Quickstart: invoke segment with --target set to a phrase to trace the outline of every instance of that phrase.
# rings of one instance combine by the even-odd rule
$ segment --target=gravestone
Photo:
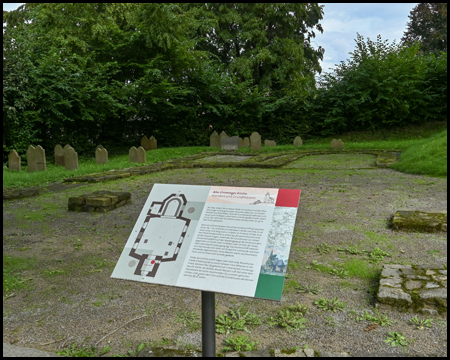
[[[141,139],[141,146],[146,150],[150,150],[150,140],[144,135]]]
[[[143,147],[139,147],[137,150],[137,162],[140,163],[145,163],[146,161],[146,156],[145,149]]]
[[[296,147],[301,147],[303,143],[302,144],[302,140],[300,136],[297,136],[294,140],[293,146],[294,145]]]
[[[276,142],[272,140],[268,140],[266,139],[264,143],[265,146],[268,147],[274,147],[276,146]]]
[[[137,159],[137,151],[136,146],[135,148],[134,146],[130,148],[129,153],[129,160],[131,163],[135,163],[138,162]]]
[[[234,136],[230,137],[222,137],[221,140],[221,149],[224,150],[228,150],[237,151],[239,148],[239,137],[237,136]]]
[[[337,139],[333,139],[330,144],[331,148],[336,149],[342,149],[344,148],[344,144],[342,140],[341,139],[335,140]]]
[[[8,166],[9,170],[17,171],[21,171],[21,158],[16,151],[17,150],[13,150],[9,156],[8,161]]]
[[[61,145],[57,144],[54,149],[55,163],[56,166],[65,166],[64,159],[64,151]]]
[[[222,138],[224,138],[228,137],[226,133],[223,131],[219,134],[219,147],[221,147],[221,142]]]
[[[210,147],[219,148],[220,148],[220,140],[219,136],[215,130],[211,135],[210,138]]]
[[[44,171],[46,170],[46,164],[45,151],[39,144],[35,149],[34,147],[30,145],[27,151],[27,160],[28,170],[29,172]]]
[[[243,140],[243,146],[241,147],[248,147],[250,146],[250,142],[248,137],[245,137]]]
[[[108,162],[108,153],[106,149],[104,148],[97,147],[96,151],[95,152],[96,164],[107,164]]]
[[[157,148],[157,140],[153,137],[155,136],[151,136],[149,140],[150,150],[156,150]],[[145,147],[144,150],[146,150]]]
[[[103,145],[99,144],[101,145],[97,145],[96,150],[99,149],[104,149]]]
[[[261,137],[258,132],[253,132],[250,137],[250,142],[251,150],[261,150]]]
[[[64,158],[65,166],[66,170],[74,170],[78,169],[78,155],[75,151],[70,145],[66,145],[64,148]]]

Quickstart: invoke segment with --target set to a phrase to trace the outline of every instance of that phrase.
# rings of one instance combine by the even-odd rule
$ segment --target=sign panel
[[[130,280],[245,296],[277,300],[281,300],[282,293],[300,194],[300,190],[260,188],[155,184],[143,208],[114,270],[111,277]]]

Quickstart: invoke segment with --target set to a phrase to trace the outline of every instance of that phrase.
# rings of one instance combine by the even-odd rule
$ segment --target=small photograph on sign
[[[264,255],[260,273],[263,274],[273,275],[280,276],[285,276],[287,268],[289,253],[289,249],[281,247],[276,247],[270,246],[266,247]]]

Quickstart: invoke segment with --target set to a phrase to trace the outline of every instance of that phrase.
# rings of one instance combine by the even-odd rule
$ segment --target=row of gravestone
[[[258,132],[253,132],[250,137],[250,139],[246,137],[243,139],[237,136],[228,137],[226,133],[223,130],[219,135],[215,130],[210,137],[210,147],[220,148],[223,150],[237,150],[243,147],[251,147],[251,150],[261,150],[261,137]],[[344,142],[340,139],[333,139],[330,144],[331,148],[336,149],[340,149],[344,148]],[[301,137],[297,136],[294,140],[293,146],[297,147],[301,147],[303,144]],[[272,140],[265,140],[263,144],[267,147],[272,146],[276,146],[276,142]]]
[[[63,149],[59,144],[54,148],[55,164],[57,166],[65,166],[66,170],[73,170],[78,169],[78,155],[70,145],[65,145]],[[39,145],[36,147],[30,145],[26,153],[27,153],[27,160],[28,172],[46,171],[46,163],[45,150]],[[129,152],[129,160],[133,163],[145,163],[146,161],[145,151],[143,147],[136,148],[132,147]],[[8,169],[16,171],[21,171],[21,159],[16,150],[13,150],[9,156],[8,161]],[[104,164],[108,163],[108,152],[102,145],[98,145],[95,152],[96,164]]]

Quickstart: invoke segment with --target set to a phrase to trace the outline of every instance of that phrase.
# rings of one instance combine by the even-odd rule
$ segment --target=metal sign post
[[[201,292],[202,310],[202,357],[216,357],[215,326],[215,292],[203,291]]]

